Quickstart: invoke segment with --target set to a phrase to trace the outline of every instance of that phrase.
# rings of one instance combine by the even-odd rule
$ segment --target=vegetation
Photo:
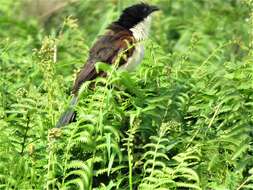
[[[1,74],[0,87],[1,91],[0,102],[0,189],[48,189],[84,189],[104,190],[117,189],[144,189],[193,189],[236,190],[253,189],[253,49],[253,0],[155,0],[149,1],[161,7],[162,11],[156,14],[153,22],[150,40],[145,41],[146,53],[143,62],[136,72],[128,73],[111,68],[99,63],[97,68],[109,72],[108,78],[98,78],[94,89],[88,88],[88,82],[81,87],[80,101],[77,107],[77,121],[59,130],[54,128],[58,119],[70,101],[70,91],[76,73],[85,62],[89,48],[99,34],[103,33],[107,25],[117,18],[123,8],[136,2],[132,0],[102,0],[70,1],[57,7],[52,7],[40,15],[32,12],[35,6],[32,2],[2,0],[0,8],[0,64]]]

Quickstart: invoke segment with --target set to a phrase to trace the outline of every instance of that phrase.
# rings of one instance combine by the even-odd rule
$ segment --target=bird
[[[118,19],[110,24],[107,28],[107,31],[95,41],[94,45],[90,48],[88,57],[86,62],[77,75],[72,89],[72,98],[69,105],[56,124],[56,128],[62,127],[74,121],[76,114],[74,109],[78,101],[78,94],[81,86],[84,82],[93,80],[98,77],[102,77],[106,76],[106,73],[100,72],[97,71],[95,66],[97,62],[102,62],[106,64],[113,65],[118,64],[118,69],[122,69],[130,72],[135,70],[136,68],[141,62],[144,56],[144,46],[141,42],[148,38],[151,24],[152,17],[153,13],[159,10],[158,6],[148,4],[144,2],[132,5],[124,9]]]

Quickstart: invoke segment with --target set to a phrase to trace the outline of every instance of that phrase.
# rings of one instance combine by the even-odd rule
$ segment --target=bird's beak
[[[159,11],[160,9],[156,6],[153,5],[151,6],[150,7],[151,12]]]

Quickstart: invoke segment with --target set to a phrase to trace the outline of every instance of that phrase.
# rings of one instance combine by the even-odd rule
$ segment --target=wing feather
[[[120,57],[119,63],[119,67],[120,66],[126,63],[128,57],[129,57],[133,54],[135,41],[133,37],[131,32],[127,30],[122,30],[124,31],[118,31],[115,33],[111,31],[110,31],[105,35],[99,38],[90,50],[89,57],[86,63],[77,75],[72,91],[72,93],[76,96],[82,84],[86,81],[94,79],[102,73],[96,73],[95,64],[98,62],[103,62],[111,65],[115,63],[118,58],[119,55],[123,52],[124,56]]]

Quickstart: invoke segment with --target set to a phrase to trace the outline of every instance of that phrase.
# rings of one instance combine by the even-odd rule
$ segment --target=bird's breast
[[[120,69],[126,70],[129,71],[134,71],[141,62],[144,56],[144,45],[140,43],[139,43],[135,45],[135,48],[133,53],[131,57],[129,57],[127,62],[123,65],[122,65]]]

